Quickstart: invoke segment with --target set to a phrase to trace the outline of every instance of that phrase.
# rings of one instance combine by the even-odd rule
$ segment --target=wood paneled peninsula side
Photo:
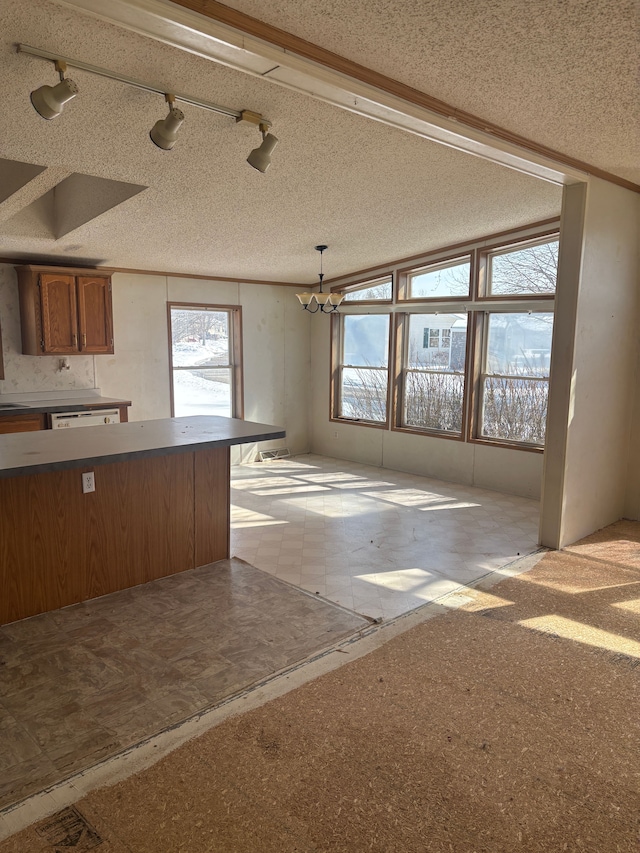
[[[0,625],[227,558],[229,554],[230,508],[230,447],[239,444],[282,438],[286,431],[275,426],[213,416],[200,416],[124,423],[65,431],[46,431],[0,436]],[[83,473],[94,472],[95,491],[83,493]]]

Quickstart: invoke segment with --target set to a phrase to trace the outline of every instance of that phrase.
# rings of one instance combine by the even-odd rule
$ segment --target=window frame
[[[546,381],[548,390],[551,376],[543,377],[517,377],[517,375],[488,373],[486,369],[488,356],[490,317],[497,314],[551,314],[555,323],[554,310],[537,307],[528,310],[510,305],[508,307],[487,309],[482,311],[477,311],[476,328],[480,327],[479,356],[477,360],[477,379],[474,383],[475,396],[474,401],[474,415],[470,424],[473,430],[468,439],[469,442],[491,446],[498,446],[543,453],[545,445],[501,437],[490,437],[482,434],[483,423],[484,385],[486,379],[493,376],[501,378],[519,378],[525,381]]]
[[[556,293],[536,294],[529,293],[515,294],[504,294],[492,295],[488,291],[491,260],[494,256],[508,254],[530,246],[559,241],[559,233],[557,228],[531,238],[525,238],[506,244],[502,242],[487,246],[478,251],[478,273],[476,299],[480,303],[515,302],[538,302],[555,300]],[[555,236],[556,240],[550,239]]]
[[[475,275],[475,254],[473,250],[443,254],[439,251],[436,257],[426,260],[426,262],[399,269],[397,276],[398,283],[397,288],[397,302],[409,304],[467,303],[471,300],[473,293],[473,286]],[[458,265],[456,261],[463,263],[468,259],[470,268],[469,279],[469,288],[467,294],[459,296],[415,297],[409,296],[410,282],[412,275],[423,273],[431,269],[446,268]]]
[[[229,345],[230,364],[218,366],[223,369],[229,369],[231,374],[231,417],[237,419],[244,419],[244,380],[243,357],[242,320],[242,307],[237,305],[224,305],[175,301],[167,301],[168,344],[170,405],[171,417],[175,417],[174,384],[174,370],[179,369],[173,365],[172,324],[172,309],[202,311],[209,311],[219,313],[227,313],[229,317],[228,324],[230,340]]]
[[[396,262],[392,269],[393,300],[343,303],[344,309],[332,316],[330,366],[330,422],[352,424],[475,444],[542,453],[545,446],[514,440],[481,436],[479,407],[482,403],[483,349],[486,345],[485,315],[495,313],[555,313],[556,293],[486,295],[489,260],[492,256],[516,251],[527,246],[559,241],[559,221],[549,220],[447,247]],[[403,424],[405,375],[408,365],[405,349],[408,341],[409,316],[415,314],[454,314],[463,311],[467,314],[467,325],[461,434]],[[381,313],[390,317],[389,340],[390,344],[387,424],[338,417],[340,375],[337,354],[341,356],[341,315],[362,313],[368,305],[372,310],[365,313]],[[469,296],[407,298],[408,276],[412,273],[456,261],[464,263],[467,259],[470,264]],[[372,275],[356,282],[362,286],[386,277],[388,268],[382,268],[383,272],[377,275],[378,270],[372,270]],[[333,290],[342,292],[356,283],[334,285]]]
[[[396,312],[395,335],[396,343],[394,365],[394,393],[391,431],[413,434],[426,435],[462,442],[466,442],[466,430],[468,418],[468,384],[470,345],[470,317],[467,321],[465,348],[465,367],[461,374],[441,371],[423,370],[409,367],[407,354],[410,338],[410,316],[430,314],[436,315],[441,312],[422,310],[407,312]],[[410,372],[436,373],[442,375],[462,375],[463,388],[460,432],[423,427],[404,423],[406,374]]]
[[[343,362],[344,326],[343,320],[344,316],[372,316],[371,312],[363,312],[353,311],[348,314],[342,313],[335,313],[331,315],[331,364],[330,387],[330,422],[336,422],[344,424],[355,424],[365,427],[388,430],[391,416],[392,394],[392,372],[394,341],[394,333],[392,315],[387,312],[380,312],[380,316],[388,317],[389,325],[389,343],[387,357],[387,368],[386,421],[377,421],[345,417],[339,414],[342,397],[341,393],[342,387],[341,379],[342,371],[345,366]]]
[[[344,298],[342,304],[357,307],[362,305],[366,306],[371,305],[391,305],[394,300],[395,284],[393,272],[378,275],[357,280],[346,285],[340,285],[331,287],[329,292],[343,294]],[[378,285],[387,283],[388,280],[391,285],[391,297],[387,299],[349,300],[349,294],[360,290],[364,290]]]

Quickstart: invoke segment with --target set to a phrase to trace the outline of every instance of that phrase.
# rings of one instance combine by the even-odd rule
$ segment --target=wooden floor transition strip
[[[554,853],[562,851],[630,853],[638,848],[640,667],[637,649],[640,569],[629,562],[604,564],[602,552],[590,558],[578,553],[548,553],[531,572],[504,580],[493,588],[451,596],[452,611],[413,627],[380,648],[247,713],[229,719],[181,747],[150,768],[115,785],[95,791],[75,804],[76,813],[101,840],[100,853],[219,853],[423,853]],[[0,853],[45,853],[57,848],[41,832],[51,818],[0,843]]]

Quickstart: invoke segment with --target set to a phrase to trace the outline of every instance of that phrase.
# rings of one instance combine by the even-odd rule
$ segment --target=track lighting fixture
[[[248,110],[243,110],[236,120],[237,122],[244,121],[252,123],[257,125],[262,135],[262,143],[256,148],[252,150],[247,158],[247,162],[254,168],[260,172],[265,173],[271,164],[271,155],[279,141],[276,136],[268,132],[271,124],[259,114]]]
[[[328,292],[324,293],[322,289],[324,275],[322,269],[322,258],[324,251],[329,247],[326,245],[318,245],[314,247],[320,254],[319,293],[314,293],[308,292],[296,294],[299,301],[303,308],[311,313],[315,313],[319,310],[323,313],[331,313],[336,312],[344,297],[342,294]],[[313,308],[314,301],[316,304]]]
[[[168,150],[172,149],[177,138],[177,134],[184,121],[184,115],[181,110],[173,106],[175,98],[172,94],[165,94],[165,99],[170,108],[167,116],[163,119],[158,120],[153,127],[149,134],[152,141],[155,145],[164,150]]]
[[[266,125],[260,125],[263,140],[259,147],[252,150],[247,158],[247,162],[254,168],[260,172],[265,173],[271,164],[271,155],[279,140],[272,134],[266,132]]]
[[[31,93],[31,102],[40,115],[47,119],[52,119],[60,115],[65,103],[72,99],[78,92],[78,87],[73,81],[64,77],[67,65],[106,78],[118,81],[142,90],[159,94],[163,94],[170,107],[168,115],[156,122],[149,134],[153,144],[164,150],[171,150],[175,144],[179,130],[185,119],[184,113],[173,104],[178,101],[234,118],[237,122],[246,121],[258,125],[262,136],[262,142],[260,146],[251,151],[247,160],[252,167],[263,173],[269,168],[272,153],[278,143],[278,138],[269,132],[271,125],[270,121],[258,113],[246,110],[237,110],[213,103],[196,99],[182,93],[167,94],[165,89],[138,79],[127,77],[117,72],[58,55],[22,44],[17,44],[17,52],[23,53],[53,62],[60,75],[60,82],[55,86],[42,86]]]
[[[61,114],[65,104],[76,96],[79,90],[77,85],[73,80],[63,77],[66,70],[66,62],[55,60],[55,66],[60,76],[60,82],[54,86],[44,85],[31,92],[30,99],[35,110],[44,118],[48,120],[54,119]]]

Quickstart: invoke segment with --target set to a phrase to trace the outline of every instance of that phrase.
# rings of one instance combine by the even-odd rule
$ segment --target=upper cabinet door
[[[42,352],[64,354],[77,353],[79,348],[77,320],[76,288],[75,277],[71,275],[53,274],[43,274],[39,277],[40,293],[42,348]]]
[[[110,279],[105,277],[77,276],[78,311],[80,332],[79,348],[81,352],[90,353],[114,353],[113,340],[111,285]]]

